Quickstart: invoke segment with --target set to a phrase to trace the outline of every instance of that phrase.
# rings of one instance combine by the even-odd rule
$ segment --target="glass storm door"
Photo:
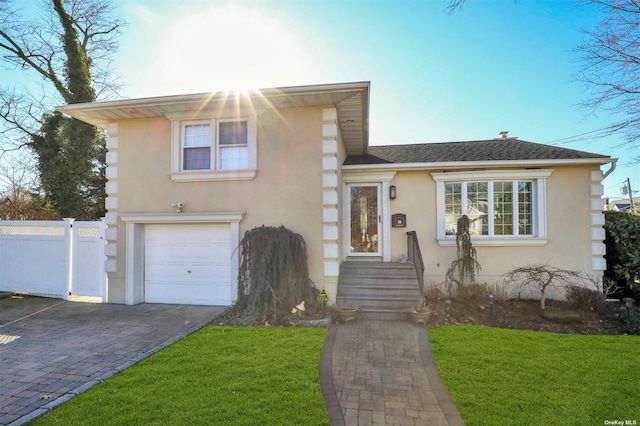
[[[354,256],[381,256],[381,228],[380,195],[381,189],[380,185],[372,184],[367,185],[348,185],[349,192],[350,226],[349,255]]]

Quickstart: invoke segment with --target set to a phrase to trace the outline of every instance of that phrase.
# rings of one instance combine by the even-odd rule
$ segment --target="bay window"
[[[529,243],[534,244],[546,244],[546,222],[545,191],[546,179],[552,172],[548,170],[523,170],[517,171],[472,172],[432,173],[437,187],[437,205],[438,239],[441,244],[447,245],[448,240],[455,241],[457,222],[462,215],[467,215],[470,220],[470,233],[475,243],[492,245]]]

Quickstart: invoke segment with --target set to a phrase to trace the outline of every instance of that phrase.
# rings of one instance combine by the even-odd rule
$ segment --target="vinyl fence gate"
[[[0,291],[25,293],[34,295],[67,299],[74,296],[81,296],[105,300],[106,279],[105,264],[105,221],[75,221],[71,219],[60,221],[0,221]]]

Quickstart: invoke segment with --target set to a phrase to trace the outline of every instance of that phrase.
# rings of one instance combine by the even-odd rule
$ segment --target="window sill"
[[[169,175],[174,182],[187,182],[210,181],[222,181],[253,180],[257,174],[257,170],[198,170],[196,171],[192,171],[170,172]]]
[[[499,246],[503,247],[524,246],[542,246],[546,245],[548,240],[546,238],[532,237],[510,237],[505,238],[472,238],[471,241],[473,246]],[[438,238],[437,241],[440,246],[456,246],[456,241],[454,236],[449,238]]]

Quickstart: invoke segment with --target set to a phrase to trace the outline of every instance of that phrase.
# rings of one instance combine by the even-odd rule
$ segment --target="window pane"
[[[184,130],[184,147],[202,147],[211,145],[211,132],[209,124],[194,124],[190,125],[185,125]]]
[[[379,236],[378,221],[378,188],[374,186],[352,186],[350,189],[350,208],[351,218],[350,226],[351,230],[350,253],[378,252],[378,240]]]
[[[520,235],[533,235],[532,216],[532,182],[520,181],[518,184],[518,231]]]
[[[462,183],[445,183],[445,235],[455,235],[457,227],[457,219],[462,216]]]
[[[514,231],[513,224],[513,182],[494,182],[494,192],[493,196],[494,208],[494,235],[513,235]]]
[[[238,121],[234,122],[219,122],[219,145],[247,145],[247,121]]]
[[[183,170],[195,170],[210,169],[210,147],[204,148],[184,148],[184,159]]]
[[[220,147],[220,169],[230,170],[237,169],[248,169],[248,147],[238,147],[233,146],[229,147]]]
[[[488,235],[488,182],[469,182],[467,185],[467,211],[466,213],[470,220],[470,228],[469,230],[471,235]]]

